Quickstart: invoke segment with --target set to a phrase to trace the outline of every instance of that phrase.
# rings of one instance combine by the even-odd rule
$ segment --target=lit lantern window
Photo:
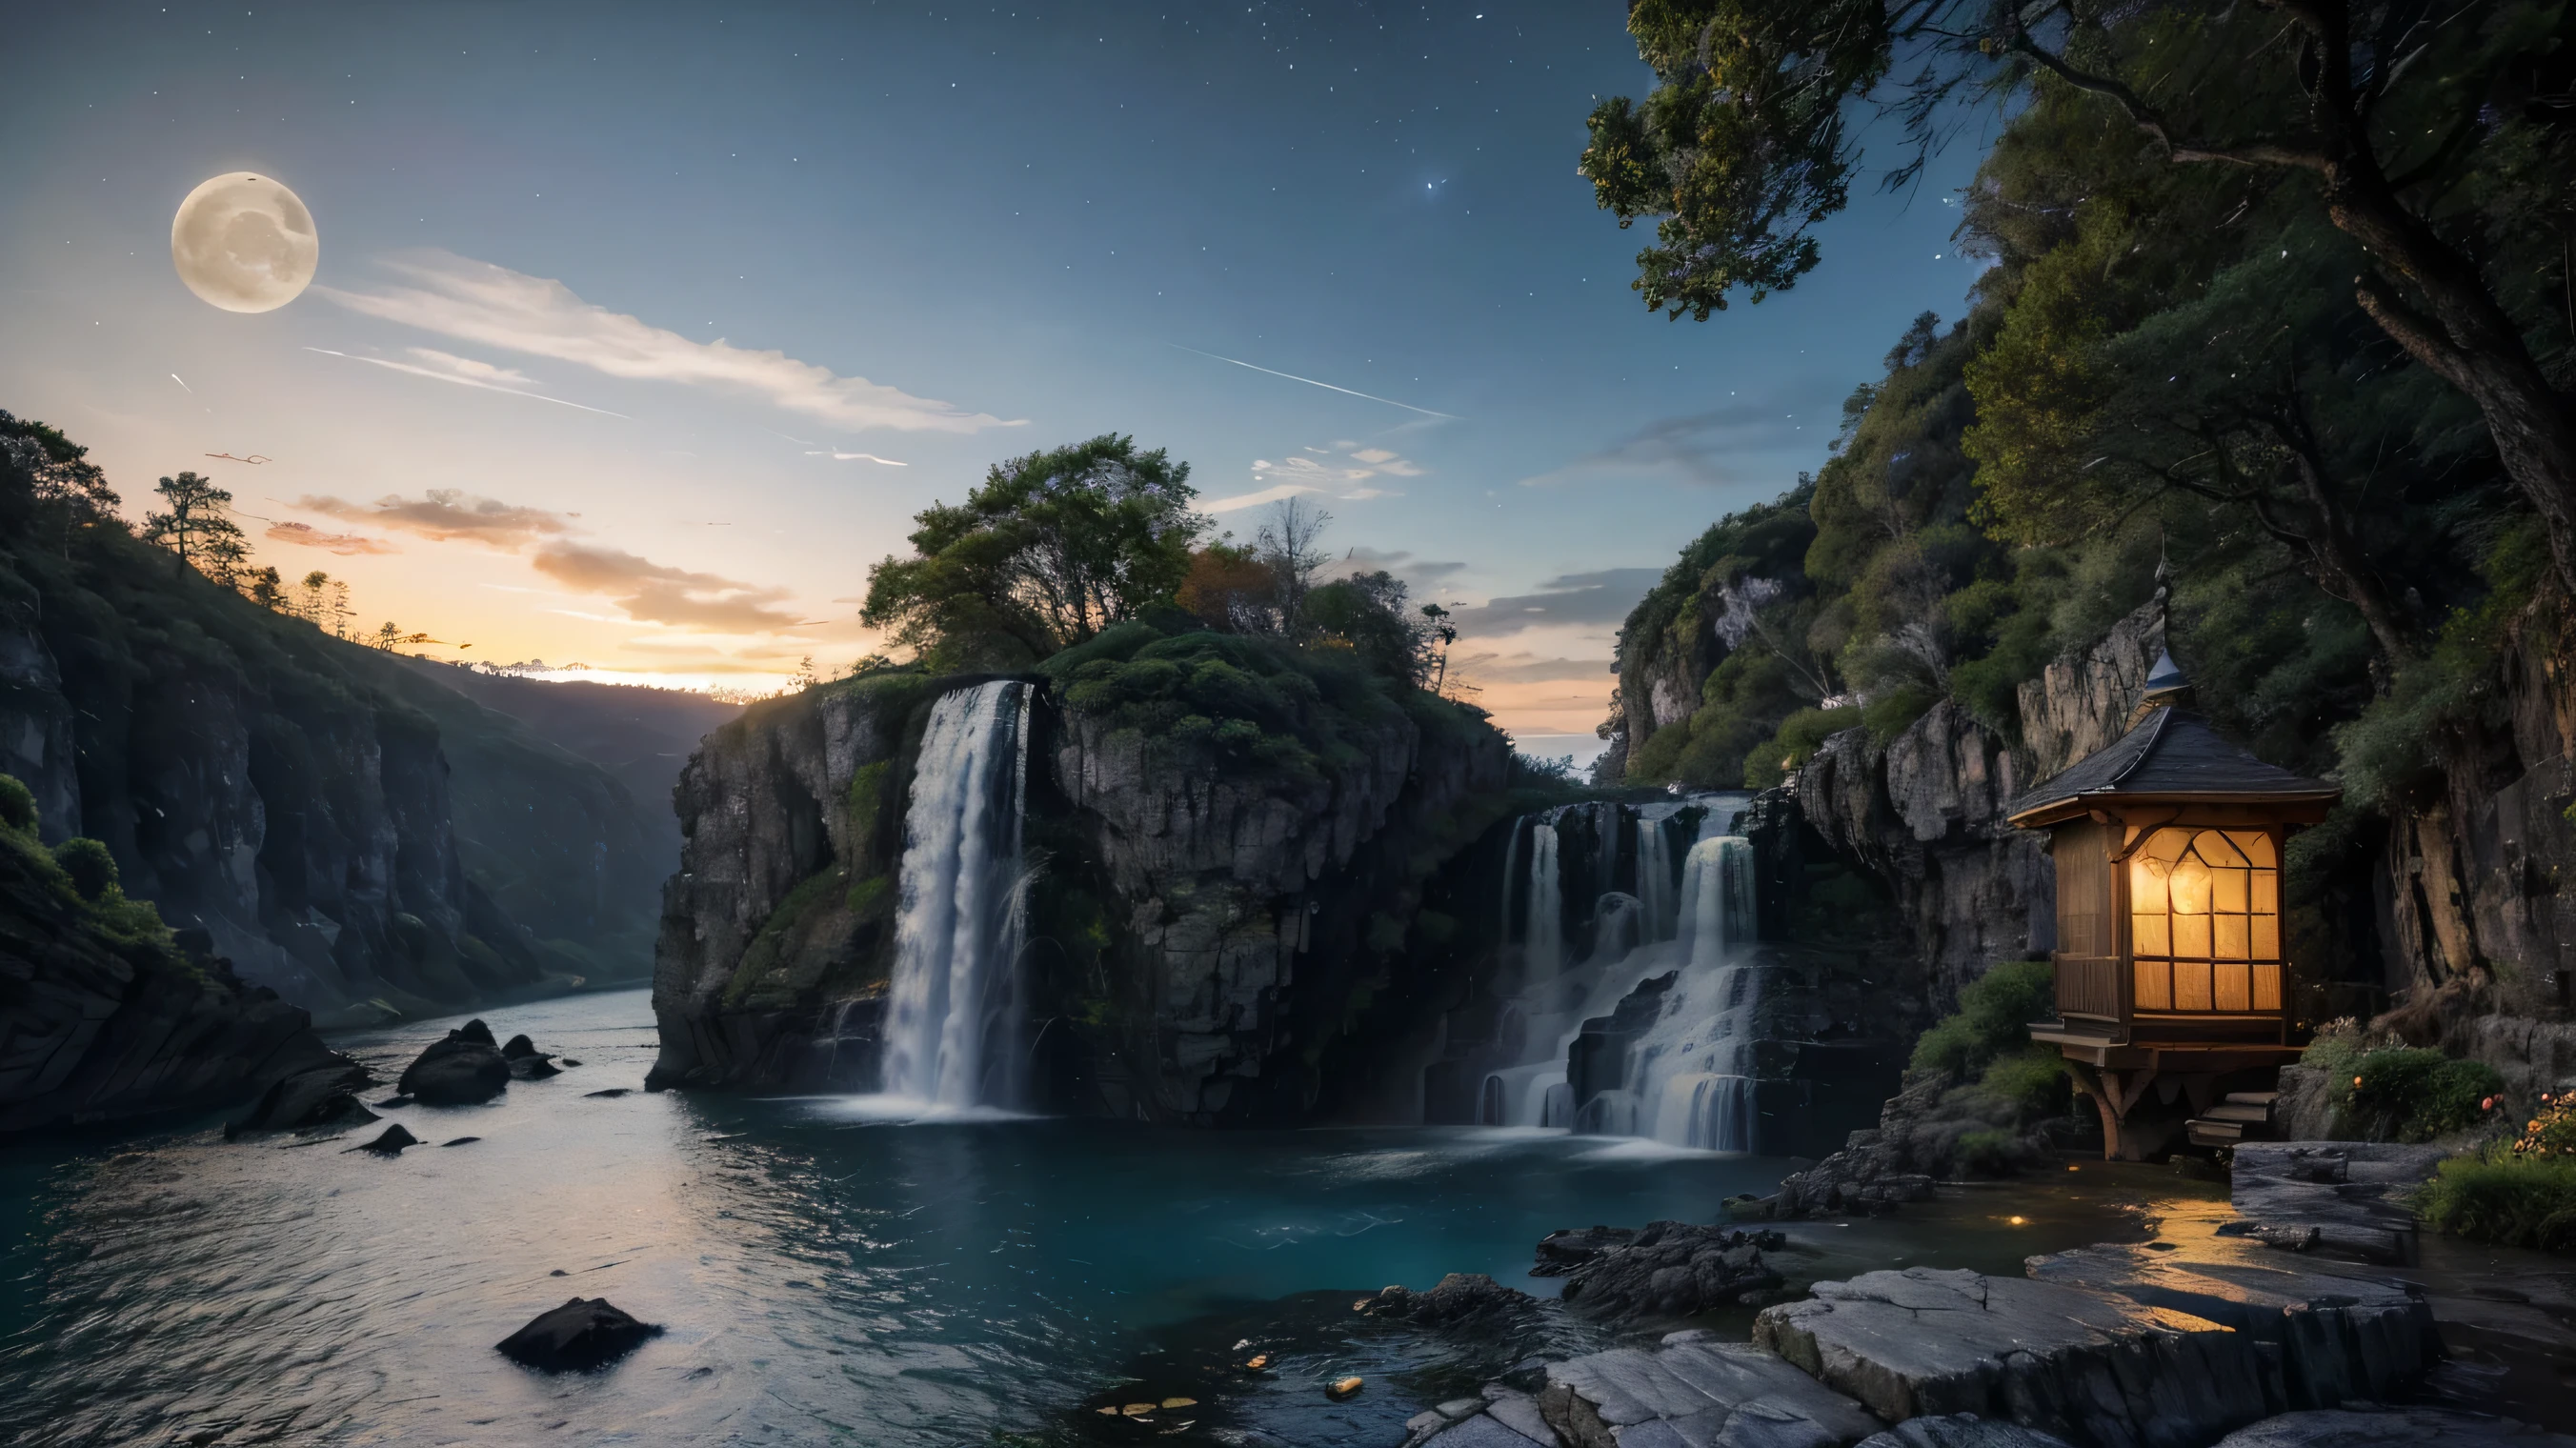
[[[2225,1014],[2280,1010],[2279,868],[2276,846],[2269,831],[2165,828],[2157,830],[2130,858],[2129,885],[2135,1007],[2140,1011]]]

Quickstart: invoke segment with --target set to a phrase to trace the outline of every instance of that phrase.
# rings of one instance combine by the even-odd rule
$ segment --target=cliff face
[[[24,830],[0,820],[0,1136],[35,1129],[115,1122],[175,1110],[205,1110],[251,1095],[274,1078],[333,1059],[311,1031],[308,1013],[233,977],[226,963],[180,947],[156,924],[123,929],[83,902],[40,854],[30,819]]]
[[[2061,658],[2019,691],[2024,743],[2018,750],[1951,701],[1942,702],[1881,747],[1864,730],[1832,736],[1795,776],[1790,789],[1807,822],[1836,855],[1889,885],[1913,933],[1930,986],[1946,996],[1999,960],[2045,953],[2055,948],[2055,881],[2044,835],[2013,829],[2003,810],[2019,793],[2123,734],[2164,640],[2161,608],[2151,604],[2127,616],[2090,650]]]
[[[1142,737],[1069,714],[1052,758],[1055,778],[1113,902],[1108,1009],[1078,1034],[1088,1045],[1078,1088],[1107,1114],[1196,1123],[1304,1119],[1331,1086],[1356,1106],[1354,1080],[1327,1082],[1323,1056],[1376,996],[1408,994],[1406,946],[1419,940],[1428,877],[1464,851],[1502,812],[1509,752],[1500,735],[1480,726],[1453,740],[1430,735],[1414,717],[1395,717],[1366,730],[1357,742],[1362,759],[1327,782],[1291,788],[1217,773],[1156,770]],[[1346,1062],[1351,1076],[1379,1063]]]
[[[893,938],[891,872],[899,859],[906,781],[893,767],[908,744],[916,746],[933,689],[926,680],[897,676],[823,687],[758,705],[707,736],[682,773],[674,798],[683,838],[679,872],[666,885],[652,996],[662,1041],[651,1085],[870,1090],[877,1084],[880,1022]]]
[[[1047,1108],[1196,1123],[1303,1118],[1327,1089],[1323,1061],[1379,992],[1396,992],[1395,954],[1422,924],[1429,878],[1501,813],[1508,746],[1488,727],[1434,735],[1408,714],[1361,730],[1356,760],[1304,785],[1213,767],[1176,767],[1133,730],[1116,730],[1047,696],[1032,721],[1029,792],[1033,917],[1025,981],[1033,1091]],[[976,681],[895,675],[832,685],[760,706],[710,736],[681,778],[682,872],[669,885],[654,989],[663,1042],[654,1085],[867,1090],[876,1087],[912,757],[937,694]]]
[[[85,834],[109,845],[130,895],[154,902],[172,927],[204,931],[212,953],[229,958],[243,976],[325,1016],[442,1012],[545,983],[581,963],[547,950],[472,878],[456,838],[454,793],[437,710],[471,706],[402,671],[388,657],[256,606],[107,522],[79,524],[42,511],[15,478],[0,478],[0,768],[30,786],[46,842]],[[493,827],[494,853],[534,877],[593,874],[621,818],[631,834],[634,806],[594,765],[528,748],[510,827]],[[557,802],[597,796],[598,812],[557,830],[573,814]]]

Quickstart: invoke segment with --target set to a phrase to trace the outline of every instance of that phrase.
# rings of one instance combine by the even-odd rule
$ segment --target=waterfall
[[[1588,951],[1568,965],[1559,849],[1561,829],[1581,823],[1573,809],[1532,817],[1515,827],[1507,847],[1502,910],[1505,939],[1522,938],[1520,988],[1501,1009],[1488,1066],[1475,1094],[1475,1120],[1493,1126],[1573,1128],[1615,1134],[1650,1134],[1677,1144],[1741,1150],[1751,1138],[1750,1048],[1734,1041],[1752,1030],[1760,975],[1737,967],[1743,944],[1755,939],[1754,858],[1749,840],[1729,834],[1745,796],[1704,795],[1641,807],[1587,806],[1608,882],[1631,817],[1636,827],[1636,895],[1605,888],[1595,903]],[[1631,1055],[1628,1079],[1588,1100],[1577,1122],[1570,1082],[1571,1053],[1587,1022],[1608,1016],[1646,980],[1677,972],[1668,1001]],[[1677,815],[1697,814],[1693,843],[1677,862]],[[1717,989],[1713,977],[1741,974],[1740,986]],[[1691,1018],[1704,1029],[1671,1034]]]
[[[1562,885],[1560,875],[1558,830],[1552,822],[1543,822],[1533,825],[1522,978],[1526,986],[1537,986],[1552,980],[1561,972],[1564,961]]]
[[[1638,838],[1636,855],[1637,897],[1642,908],[1642,932],[1646,941],[1670,939],[1673,931],[1675,905],[1669,841],[1665,828],[1665,816],[1651,816],[1641,812],[1637,821]]]
[[[1755,859],[1749,839],[1720,834],[1699,840],[1686,857],[1683,890],[1682,965],[1652,1025],[1630,1044],[1627,1077],[1601,1115],[1625,1114],[1627,1134],[1641,1134],[1671,1145],[1723,1151],[1750,1151],[1755,1141],[1752,1044],[1759,1027],[1763,967],[1744,962],[1739,946],[1756,938]]]
[[[887,1095],[946,1110],[1015,1104],[1019,1005],[1015,966],[1025,927],[1022,836],[1028,731],[1027,684],[1003,681],[947,692],[935,702],[920,749],[906,821],[882,1088]]]

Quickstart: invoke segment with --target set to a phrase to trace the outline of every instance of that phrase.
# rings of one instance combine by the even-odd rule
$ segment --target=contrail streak
[[[1453,420],[1463,420],[1455,415],[1424,408],[1283,372],[1177,344],[1169,344],[1180,350],[1270,375],[1396,407],[1431,417]]]
[[[169,374],[175,382],[182,386],[183,390],[188,391],[193,397],[193,389],[188,386],[175,372]]]
[[[308,346],[302,350],[339,357],[445,382],[539,400],[601,415],[633,420],[626,415],[532,392],[502,386],[478,379],[465,377],[404,363]]]

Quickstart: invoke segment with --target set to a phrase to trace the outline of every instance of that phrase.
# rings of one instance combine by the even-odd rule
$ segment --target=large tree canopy
[[[935,666],[946,668],[1022,668],[1094,636],[1149,604],[1170,599],[1189,572],[1191,542],[1207,525],[1193,510],[1187,464],[1170,460],[1164,450],[1138,451],[1131,436],[1103,435],[1084,442],[999,463],[961,505],[937,504],[916,515],[913,558],[888,557],[872,568],[863,618]]]
[[[1704,320],[1740,288],[1753,300],[1792,284],[1819,260],[1812,227],[1844,206],[1858,151],[1846,121],[1854,107],[1873,102],[1897,114],[1911,144],[1888,179],[1910,180],[1965,102],[1980,95],[2064,100],[2159,164],[2248,177],[2350,236],[2361,256],[2349,286],[2356,305],[2413,358],[2476,402],[2504,467],[2546,525],[2561,577],[2576,587],[2576,400],[2566,389],[2575,308],[2567,236],[2576,219],[2576,7],[2559,0],[2473,0],[2453,8],[2414,0],[2144,0],[1826,0],[1636,0],[1628,26],[1661,83],[1644,104],[1613,98],[1595,110],[1581,169],[1623,223],[1656,217],[1659,243],[1640,253],[1636,288],[1651,307]]]

